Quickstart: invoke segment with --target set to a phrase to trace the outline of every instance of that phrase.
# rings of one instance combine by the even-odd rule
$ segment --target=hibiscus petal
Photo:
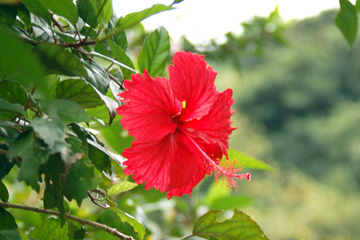
[[[186,102],[186,107],[183,111],[180,117],[180,120],[185,122],[195,119],[199,119],[208,113],[214,102],[216,93],[218,92],[214,84],[215,78],[217,73],[210,67],[207,66],[207,63],[202,56],[188,52],[181,51],[174,54],[172,62],[174,65],[169,65],[169,71],[171,86],[177,99]]]
[[[187,132],[192,138],[198,142],[196,139],[202,139],[205,144],[217,144],[225,155],[227,155],[228,143],[229,136],[235,128],[231,127],[231,123],[230,116],[236,111],[231,111],[231,106],[234,102],[232,95],[233,93],[231,89],[227,89],[227,90],[217,95],[214,103],[208,114],[199,120],[196,119],[183,125],[182,128],[187,130]]]
[[[125,80],[124,85],[127,90],[119,94],[124,105],[117,108],[117,111],[120,116],[126,116],[121,119],[121,123],[124,128],[128,130],[130,135],[136,138],[144,140],[158,140],[162,138],[166,135],[174,132],[176,128],[176,124],[172,121],[172,117],[179,114],[182,108],[182,103],[174,97],[170,84],[170,81],[164,78],[157,77],[156,79],[151,78],[145,70],[144,76],[137,74],[132,75],[132,81]]]
[[[155,186],[155,189],[159,189],[163,192],[170,191],[173,189],[182,189],[188,191],[192,189],[194,182],[190,181],[193,177],[200,170],[199,163],[197,160],[198,156],[191,152],[181,132],[178,131],[173,134],[169,134],[162,139],[161,140],[148,142],[137,140],[133,141],[132,145],[133,146],[124,150],[123,155],[128,160],[123,163],[127,166],[123,172],[128,175],[135,174],[131,177],[139,184],[145,183],[145,189],[149,189]],[[180,195],[179,190],[175,194]],[[196,179],[199,181],[202,179]]]

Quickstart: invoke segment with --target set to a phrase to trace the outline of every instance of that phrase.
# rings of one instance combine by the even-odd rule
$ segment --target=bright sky
[[[185,0],[179,4],[175,5],[177,9],[155,15],[143,21],[144,26],[148,29],[152,30],[162,25],[168,30],[170,35],[175,41],[184,35],[192,42],[197,43],[205,42],[210,39],[220,37],[230,31],[237,32],[241,32],[240,23],[251,19],[254,15],[263,16],[268,16],[270,12],[274,10],[278,4],[280,14],[284,20],[299,19],[319,14],[323,10],[335,8],[339,8],[339,0],[242,0]],[[135,11],[139,11],[152,6],[153,4],[158,3],[169,5],[173,0],[129,0],[125,2],[120,0],[113,1],[115,11],[118,16],[122,16]]]

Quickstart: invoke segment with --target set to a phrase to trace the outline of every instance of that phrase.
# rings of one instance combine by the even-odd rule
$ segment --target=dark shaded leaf
[[[94,167],[86,165],[83,160],[79,160],[74,164],[73,164],[70,170],[70,172],[68,176],[69,185],[69,189],[71,192],[78,205],[80,206],[83,199],[87,197],[88,191],[95,188],[98,184],[99,180],[96,177],[94,173]]]
[[[47,68],[48,75],[49,74],[53,73],[58,74],[71,76],[75,76],[88,77],[87,72],[84,67],[80,60],[73,54],[67,51],[63,47],[47,43],[43,43],[38,45],[37,45],[36,49],[39,54],[41,59],[43,63]]]
[[[128,46],[127,37],[125,31],[122,31],[117,34],[116,34],[111,38],[113,42],[114,42],[124,50],[122,51],[126,51]]]
[[[88,145],[88,155],[93,164],[94,164],[96,168],[109,174],[111,174],[111,163],[108,155],[105,153],[100,149],[92,145]]]
[[[0,200],[4,202],[7,202],[9,198],[9,193],[6,187],[2,181],[1,179],[0,182]]]
[[[22,4],[23,2],[24,4],[30,12],[42,18],[49,24],[51,24],[51,16],[49,10],[38,0],[21,0]]]
[[[9,24],[9,25],[13,24],[16,18],[17,14],[17,8],[16,6],[4,5],[0,5],[0,23]]]
[[[97,24],[96,14],[92,5],[89,0],[77,0],[76,2],[80,17],[82,18],[84,22],[88,23],[89,26],[93,28],[95,28],[96,27],[98,23]]]
[[[205,214],[197,220],[194,226],[193,231],[193,235],[209,239],[227,240],[234,239],[243,239],[260,240],[264,240],[268,239],[260,228],[257,223],[253,221],[250,217],[240,211],[235,209],[233,217],[231,219],[227,219],[223,221],[217,221],[217,215],[222,211],[211,211]]]
[[[10,171],[14,165],[16,163],[13,161],[9,161],[9,160],[5,155],[1,154],[0,155],[0,180],[4,178]],[[0,150],[2,150],[1,147]]]
[[[24,181],[35,190],[39,191],[38,179],[40,180],[39,168],[41,164],[45,163],[48,159],[49,153],[46,146],[40,140],[35,137],[35,133],[32,131],[27,131],[19,135],[19,136],[9,147],[8,154],[8,158],[19,157],[22,159],[21,167],[20,168],[18,178],[19,181]]]
[[[21,20],[27,25],[29,26],[31,24],[30,13],[26,7],[23,3],[20,3],[18,6],[18,15]]]
[[[33,229],[30,231],[29,236],[34,239],[41,240],[53,240],[66,239],[68,234],[68,228],[66,227],[61,227],[60,222],[60,221],[56,219],[50,218],[51,219],[46,219],[43,223],[37,226]]]
[[[65,99],[73,101],[78,103],[81,107],[86,108],[91,108],[99,106],[104,104],[104,103],[94,88],[83,80],[79,79],[70,79],[68,80],[64,80],[59,83],[56,89],[56,93],[55,98],[58,99]]]
[[[347,0],[339,0],[340,6],[340,10],[337,15],[335,19],[336,24],[348,42],[350,46],[352,46],[355,40],[357,33],[357,12],[356,8],[352,3]]]
[[[118,107],[118,103],[112,99],[107,96],[102,94],[98,91],[98,93],[101,98],[105,104],[105,108],[100,107],[102,108],[90,109],[88,110],[88,114],[96,117],[103,118],[105,118],[104,119],[109,117],[109,124],[110,126],[113,120],[116,116],[117,114],[116,110]],[[93,113],[99,113],[100,111],[100,116],[98,116],[95,114]],[[107,113],[104,113],[106,112],[107,110]]]
[[[73,25],[75,25],[78,19],[78,12],[76,7],[72,0],[37,0],[42,3],[42,5],[49,9],[54,13],[58,15],[62,16],[69,20]]]
[[[13,81],[4,81],[0,82],[0,99],[4,99],[10,103],[18,103],[24,106],[28,98],[25,90],[21,85],[20,83]]]
[[[126,54],[123,50],[122,48],[112,41],[108,41],[109,46],[116,60],[133,69],[134,67],[131,60]],[[131,74],[133,74],[133,71],[129,70],[129,69],[122,66],[120,66],[121,70],[123,73],[124,79],[131,79]],[[140,59],[140,56],[139,57]]]
[[[17,225],[13,216],[7,211],[3,208],[0,207],[0,217],[1,221],[0,222],[0,230],[9,229],[17,229]]]
[[[159,27],[146,38],[144,42],[143,46],[139,54],[138,63],[140,71],[142,72],[146,69],[151,76],[155,77],[161,75],[164,69],[170,50],[170,41],[168,33],[164,27]]]

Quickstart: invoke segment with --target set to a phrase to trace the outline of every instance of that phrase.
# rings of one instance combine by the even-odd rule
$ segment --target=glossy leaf
[[[18,103],[24,106],[26,102],[28,98],[27,99],[27,94],[24,88],[18,82],[14,81],[3,81],[1,82],[0,83],[0,100],[1,98],[11,103]]]
[[[75,26],[78,19],[78,12],[76,7],[72,0],[38,0],[43,5],[54,13],[58,15],[62,16],[69,20]]]
[[[0,230],[7,229],[16,229],[17,227],[17,225],[13,216],[7,211],[4,208],[0,207],[0,217],[1,221],[0,222]]]
[[[112,41],[108,41],[109,46],[116,60],[133,69],[134,67],[131,60],[123,50],[122,48]],[[123,73],[125,79],[131,79],[130,75],[134,73],[134,72],[122,66],[120,66],[121,70]]]
[[[357,33],[357,12],[356,8],[352,3],[347,0],[339,0],[340,6],[340,10],[337,15],[335,21],[337,26],[340,30],[348,42],[350,46],[352,46],[355,40]]]
[[[111,196],[124,192],[128,191],[136,187],[137,185],[137,184],[132,182],[126,181],[121,181],[123,182],[113,184],[108,190],[107,192],[109,196]]]
[[[76,2],[79,13],[79,15],[83,20],[84,22],[89,23],[87,24],[93,28],[95,28],[96,27],[98,23],[97,24],[96,14],[94,9],[92,5],[89,0],[77,0]]]
[[[108,89],[110,80],[108,74],[103,67],[96,63],[97,62],[85,63],[84,61],[84,65],[87,72],[88,77],[85,79],[89,82],[102,94],[106,94],[107,90]]]
[[[262,161],[260,160],[243,153],[232,149],[229,149],[228,153],[229,155],[229,159],[236,159],[241,164],[243,164],[243,167],[247,169],[267,170],[272,170],[274,169]]]
[[[240,211],[235,209],[233,217],[229,219],[222,221],[218,221],[217,216],[222,211],[211,211],[205,214],[197,220],[194,226],[193,231],[193,235],[209,239],[227,240],[234,239],[241,239],[262,240],[266,240],[268,239],[260,228],[257,223],[253,221],[250,217]]]
[[[66,227],[61,227],[60,222],[59,220],[52,218],[50,218],[43,221],[43,223],[37,226],[33,229],[30,231],[29,236],[34,239],[41,240],[52,240],[67,239],[68,232],[68,228]]]
[[[110,0],[90,0],[91,3],[97,16],[98,16],[98,21],[104,23],[102,24],[107,24],[110,20],[113,14],[112,1]]]
[[[1,179],[0,182],[0,200],[6,202],[8,201],[9,197],[9,193],[6,187],[2,181]]]
[[[126,222],[132,226],[137,234],[138,234],[141,240],[144,238],[145,233],[145,229],[142,223],[137,220],[137,219],[125,212],[117,208],[111,207],[109,209],[116,213],[120,218],[122,222]]]
[[[79,59],[73,54],[65,50],[63,47],[46,43],[38,44],[36,49],[40,56],[40,58],[47,69],[48,74],[58,74],[72,76],[77,76],[88,77],[87,73]]]
[[[111,163],[108,155],[105,153],[100,149],[94,146],[89,144],[88,147],[88,154],[90,159],[95,166],[96,168],[109,174],[111,174]]]
[[[138,63],[141,73],[146,69],[151,76],[154,77],[161,75],[164,69],[170,50],[170,41],[168,33],[164,27],[160,27],[150,34],[145,40],[142,49],[139,54]]]
[[[55,98],[58,99],[65,99],[73,101],[78,103],[81,107],[86,108],[91,108],[99,106],[104,104],[102,100],[94,88],[83,80],[79,79],[70,79],[68,80],[61,81],[58,85],[56,89],[56,93]]]
[[[21,0],[21,1],[26,7],[30,12],[40,17],[42,17],[49,25],[51,22],[51,16],[49,10],[43,4],[43,3],[38,0]]]
[[[167,6],[160,4],[156,4],[151,7],[138,12],[134,12],[129,14],[124,17],[119,19],[116,23],[117,27],[116,28],[116,32],[119,32],[123,30],[133,26],[139,23],[143,20],[155,14],[165,11],[173,9],[173,7],[171,6]]]
[[[18,179],[20,181],[24,181],[35,190],[39,191],[38,179],[40,179],[39,170],[40,165],[46,162],[50,153],[46,150],[47,148],[40,140],[35,137],[35,133],[31,131],[27,131],[19,135],[19,137],[9,146],[8,155],[10,159],[14,157],[21,157],[22,161],[19,172]]]

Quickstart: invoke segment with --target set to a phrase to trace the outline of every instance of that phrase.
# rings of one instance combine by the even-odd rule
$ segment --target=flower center
[[[251,179],[251,175],[250,173],[242,174],[238,174],[242,169],[241,167],[236,168],[237,163],[238,162],[229,160],[224,163],[225,167],[220,166],[204,152],[201,148],[187,132],[186,134],[186,130],[182,130],[182,131],[189,141],[198,151],[204,158],[207,163],[214,168],[215,176],[215,181],[222,179],[224,183],[225,181],[225,186],[229,188],[231,190],[232,186],[236,189],[238,188],[237,181],[234,179],[245,179],[249,180]]]

